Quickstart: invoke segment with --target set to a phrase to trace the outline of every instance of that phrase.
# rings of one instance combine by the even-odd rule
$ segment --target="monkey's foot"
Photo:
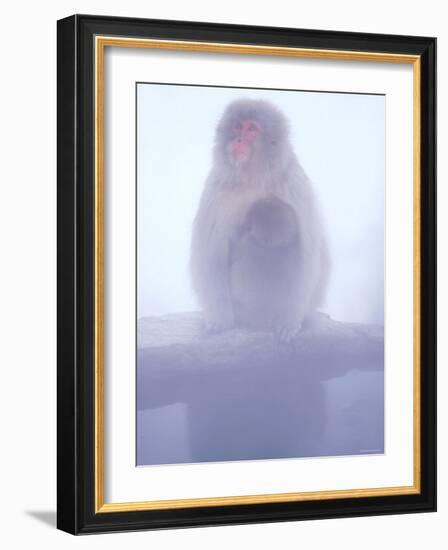
[[[302,323],[297,323],[293,325],[277,325],[275,328],[275,333],[279,341],[285,343],[289,343],[296,339],[296,338],[302,330]]]

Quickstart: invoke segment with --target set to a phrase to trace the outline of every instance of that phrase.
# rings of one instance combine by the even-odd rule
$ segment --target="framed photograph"
[[[72,534],[436,511],[436,375],[435,38],[367,34],[75,15],[58,22],[58,527]]]

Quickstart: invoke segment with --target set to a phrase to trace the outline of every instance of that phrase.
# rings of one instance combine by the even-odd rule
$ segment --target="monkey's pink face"
[[[251,158],[254,146],[262,131],[260,124],[254,120],[250,119],[245,119],[238,122],[232,129],[232,136],[233,136],[228,145],[228,152],[232,162],[238,165],[246,163]]]

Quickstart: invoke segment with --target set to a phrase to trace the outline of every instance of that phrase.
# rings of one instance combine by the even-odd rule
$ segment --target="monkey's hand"
[[[209,312],[205,314],[205,329],[208,334],[214,334],[226,331],[234,327],[235,323],[234,314],[232,308],[227,308],[218,312]]]
[[[289,343],[296,339],[299,334],[302,330],[303,326],[303,323],[297,322],[293,324],[277,324],[275,327],[275,332],[276,336],[280,342],[285,343]]]

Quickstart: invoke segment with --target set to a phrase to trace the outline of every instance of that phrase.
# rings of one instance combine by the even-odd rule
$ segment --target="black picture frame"
[[[75,15],[58,21],[58,87],[57,91],[58,139],[57,167],[58,187],[58,306],[57,459],[57,527],[72,534],[315,519],[436,511],[436,42],[436,38],[263,27],[81,15]],[[420,491],[415,494],[358,497],[247,504],[198,506],[186,508],[98,512],[95,503],[96,479],[95,456],[95,224],[95,145],[94,40],[97,35],[135,38],[253,45],[353,52],[367,52],[418,56],[420,63],[420,236],[421,240],[420,347]]]

